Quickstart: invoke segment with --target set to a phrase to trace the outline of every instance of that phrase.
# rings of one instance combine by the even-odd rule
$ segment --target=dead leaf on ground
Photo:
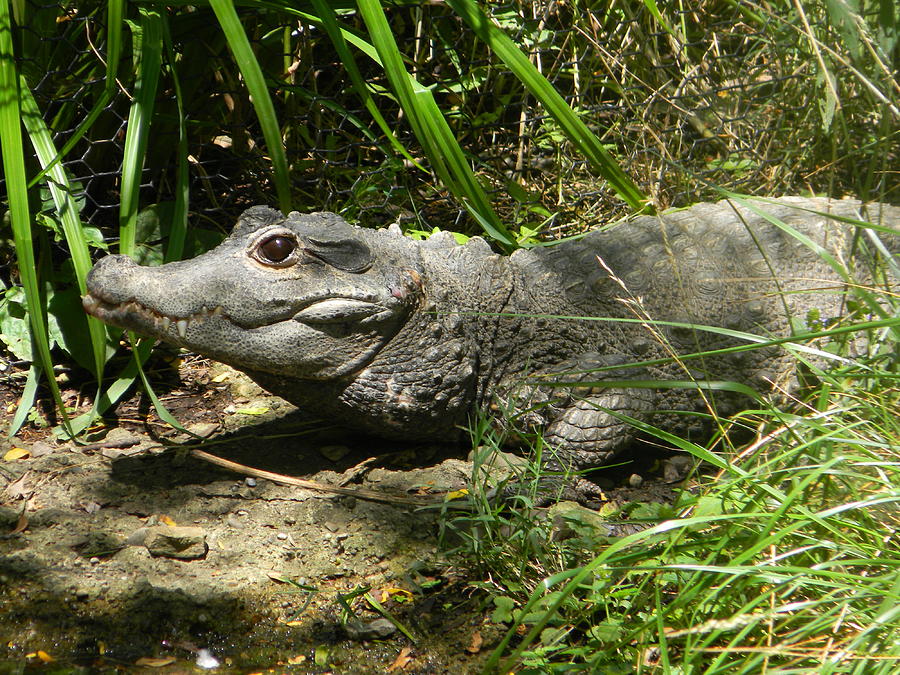
[[[411,601],[414,597],[412,593],[405,589],[397,587],[388,587],[381,590],[380,602],[385,603],[392,598],[400,602]]]
[[[25,472],[22,476],[7,485],[4,491],[6,495],[13,499],[27,499],[31,494],[33,486],[27,485],[27,480],[31,472]]]
[[[14,447],[5,453],[3,456],[4,461],[12,461],[22,459],[26,459],[31,456],[31,452],[27,449],[18,447]]]
[[[269,412],[270,408],[266,406],[256,406],[254,407],[248,407],[237,409],[236,408],[235,413],[244,415],[257,416],[262,415]]]
[[[134,664],[138,666],[152,667],[157,668],[166,666],[176,662],[177,658],[171,657],[156,658],[150,657],[140,657]]]
[[[25,531],[29,527],[29,522],[23,511],[23,513],[19,516],[17,523],[15,527],[9,534],[17,534]]]
[[[413,659],[411,655],[412,648],[408,647],[403,647],[393,663],[387,668],[387,672],[393,672],[396,670],[403,670],[411,663]]]
[[[466,649],[467,652],[474,654],[480,652],[483,642],[483,638],[480,633],[481,632],[477,630],[473,632],[470,644]]]

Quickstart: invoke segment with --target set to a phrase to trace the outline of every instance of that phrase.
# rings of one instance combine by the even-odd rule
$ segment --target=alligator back
[[[714,401],[719,412],[730,413],[747,401],[724,387],[719,391],[675,387],[652,390],[620,386],[580,387],[567,392],[557,387],[533,385],[547,379],[571,382],[672,380],[734,382],[749,386],[761,394],[794,387],[795,358],[779,346],[743,351],[754,338],[739,337],[737,332],[765,339],[787,337],[799,330],[821,328],[847,313],[847,282],[872,283],[875,245],[856,223],[868,222],[895,230],[878,235],[894,255],[900,250],[900,208],[880,204],[864,205],[857,201],[787,197],[773,200],[724,201],[653,216],[643,216],[563,245],[513,254],[512,262],[520,271],[519,311],[583,318],[555,320],[543,327],[544,337],[525,359],[531,372],[539,375],[523,387],[521,372],[511,373],[497,387],[512,409],[527,411],[523,418],[549,431],[545,437],[574,465],[591,466],[607,460],[630,441],[635,432],[620,416],[634,417],[679,434],[700,435],[706,430],[697,417],[683,413],[707,410]],[[693,356],[698,353],[737,348],[741,351]]]

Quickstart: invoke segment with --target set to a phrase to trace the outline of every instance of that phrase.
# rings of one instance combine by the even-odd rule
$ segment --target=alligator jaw
[[[198,312],[182,317],[170,316],[159,313],[135,300],[130,300],[123,303],[110,303],[89,293],[82,297],[83,307],[87,313],[107,323],[140,331],[150,329],[159,337],[166,336],[174,323],[178,339],[185,339],[187,330],[192,323],[200,322],[212,317],[225,315],[223,308],[219,305],[211,309],[204,307]]]

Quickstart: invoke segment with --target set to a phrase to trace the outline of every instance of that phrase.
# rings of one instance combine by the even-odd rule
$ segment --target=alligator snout
[[[136,270],[139,266],[130,257],[123,255],[109,255],[97,262],[87,275],[86,282],[88,292],[83,301],[86,310],[90,313],[89,306],[89,298],[93,297],[108,303],[120,303],[129,301],[130,283]]]

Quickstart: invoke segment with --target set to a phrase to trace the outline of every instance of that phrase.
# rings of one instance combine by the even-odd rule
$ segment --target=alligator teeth
[[[122,316],[133,315],[137,318],[148,322],[162,333],[168,333],[174,324],[175,331],[180,339],[185,339],[189,327],[195,322],[201,322],[213,317],[228,316],[221,304],[211,308],[204,306],[192,315],[181,318],[161,314],[133,299],[116,304],[106,302],[90,294],[85,294],[82,298],[82,305],[88,313],[96,316],[99,311],[105,314]]]

